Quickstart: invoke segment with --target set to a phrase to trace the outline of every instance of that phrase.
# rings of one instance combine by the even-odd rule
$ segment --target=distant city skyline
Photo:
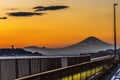
[[[15,1],[7,0],[1,0],[0,3],[0,48],[11,47],[11,45],[15,45],[13,46],[20,48],[18,47],[33,46],[44,46],[50,48],[55,48],[67,46],[81,41],[90,36],[94,36],[100,39],[109,43],[113,43],[113,15],[113,4],[116,3],[120,4],[120,0],[69,0],[13,0]],[[116,9],[117,9],[117,44],[120,45],[120,5],[118,5]]]

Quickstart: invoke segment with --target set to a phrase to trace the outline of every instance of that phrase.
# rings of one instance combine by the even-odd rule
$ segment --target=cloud
[[[33,8],[35,11],[36,12],[14,12],[6,13],[10,16],[19,17],[25,17],[34,16],[37,15],[35,16],[46,14],[44,13],[39,13],[41,12],[38,13],[37,11],[41,11],[54,10],[59,10],[67,8],[70,8],[67,6],[48,6],[46,7],[42,6],[37,6]],[[12,9],[8,9],[11,10],[15,10],[15,8],[10,8]]]
[[[0,19],[7,19],[7,17],[0,17]]]
[[[67,6],[49,6],[45,7],[41,6],[37,6],[37,7],[32,8],[36,10],[34,11],[40,11],[53,10],[59,10],[67,8],[70,8]]]
[[[10,16],[21,17],[26,17],[38,15],[43,15],[45,13],[40,13],[28,12],[13,12],[9,13],[6,13]]]

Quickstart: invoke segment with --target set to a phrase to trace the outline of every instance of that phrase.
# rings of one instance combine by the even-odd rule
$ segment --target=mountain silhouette
[[[55,49],[51,49],[38,47],[34,46],[35,47],[31,46],[33,47],[29,46],[24,48],[26,50],[36,52],[37,51],[44,54],[49,55],[79,55],[81,53],[95,53],[99,51],[103,51],[108,49],[112,49],[113,47],[113,45],[105,42],[95,37],[90,37],[86,38],[86,39],[82,41],[67,47]]]
[[[101,44],[105,43],[103,44],[109,44],[95,37],[88,37],[88,38],[82,41],[81,43],[91,43],[89,44],[96,43],[103,43]]]
[[[37,52],[31,53],[33,52],[26,51],[22,49],[18,48],[14,49],[15,48],[9,49],[11,48],[6,48],[4,49],[0,49],[0,56],[42,56],[42,54]]]
[[[99,48],[97,47],[101,48],[99,47],[104,48],[112,47],[113,45],[105,42],[95,37],[89,37],[87,38],[86,39],[82,41],[67,47],[66,48],[74,47],[83,48],[84,47],[89,48],[87,47],[91,48],[89,47],[94,47],[94,49]]]

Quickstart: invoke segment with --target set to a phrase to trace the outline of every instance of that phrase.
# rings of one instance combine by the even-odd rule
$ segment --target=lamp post
[[[114,9],[114,56],[116,61],[116,59],[117,55],[116,57],[117,52],[116,47],[117,49],[116,45],[117,47],[116,43],[117,45],[116,36],[117,38],[116,33],[116,6],[119,4],[116,3],[113,5]]]

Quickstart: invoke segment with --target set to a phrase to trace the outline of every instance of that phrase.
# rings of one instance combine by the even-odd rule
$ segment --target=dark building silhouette
[[[14,49],[14,45],[12,45],[11,48]]]

